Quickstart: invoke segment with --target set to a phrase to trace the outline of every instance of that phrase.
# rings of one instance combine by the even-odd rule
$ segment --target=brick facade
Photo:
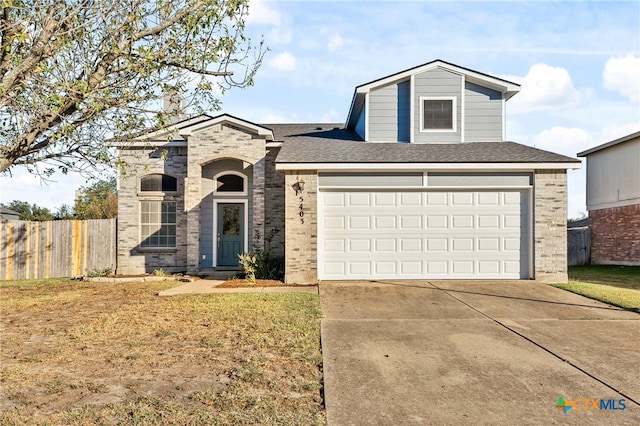
[[[117,251],[117,274],[138,274],[146,272],[151,272],[156,269],[162,269],[168,272],[182,272],[187,270],[187,238],[183,233],[177,232],[176,249],[169,249],[153,250],[140,247],[140,202],[145,200],[154,201],[175,201],[177,214],[176,223],[177,229],[185,229],[187,225],[187,216],[179,213],[184,211],[184,193],[187,164],[186,148],[168,148],[166,158],[151,158],[155,149],[151,148],[120,149],[120,159],[125,165],[119,177],[117,234],[118,238]],[[161,194],[147,194],[139,192],[140,182],[140,177],[155,173],[166,174],[177,178],[177,190],[175,194],[162,196]]]
[[[268,241],[272,255],[285,259],[285,281],[289,283],[315,283],[318,279],[318,252],[317,170],[293,171],[277,171],[275,161],[280,149],[277,144],[268,144],[260,128],[240,127],[225,121],[199,123],[186,134],[187,143],[157,151],[152,147],[131,146],[120,148],[120,158],[126,165],[126,171],[120,175],[118,235],[118,274],[133,274],[162,269],[168,272],[186,272],[192,274],[216,266],[216,208],[221,203],[239,203],[246,206],[245,250],[264,249]],[[522,247],[532,256],[525,260],[533,265],[532,278],[545,282],[567,282],[566,215],[567,187],[565,170],[535,170],[528,223],[534,224],[528,230],[533,242],[532,252],[526,244]],[[630,261],[631,256],[639,257],[640,245],[638,234],[640,206],[634,209],[619,208],[593,212],[594,244],[601,240],[603,253],[613,253],[622,261]],[[140,208],[143,200],[176,202],[176,247],[157,249],[141,247]],[[151,173],[166,174],[177,178],[177,192],[140,192],[140,178]],[[246,184],[242,192],[216,192],[216,177],[226,172],[242,176]],[[304,190],[297,195],[293,185],[304,179]],[[623,226],[632,232],[619,236],[613,232]],[[595,250],[594,260],[608,261]]]
[[[534,176],[533,238],[534,244],[534,277],[537,281],[559,283],[564,283],[568,282],[567,267],[567,239],[566,235],[567,195],[566,170],[536,170]]]
[[[640,204],[626,206],[593,210],[589,212],[589,222],[591,229],[592,242],[591,253],[591,263],[598,264],[640,265]]]
[[[533,251],[534,279],[542,282],[567,283],[566,200],[567,193],[566,170],[537,170],[534,176],[533,205],[533,237],[534,247]],[[285,217],[286,239],[285,253],[286,271],[285,280],[289,283],[317,283],[317,265],[318,261],[317,248],[317,171],[287,171],[285,182]],[[291,187],[300,179],[304,179],[305,183],[303,192],[297,195]],[[304,223],[300,220],[300,197],[302,197],[302,207]]]
[[[316,283],[318,279],[317,266],[317,171],[287,171],[285,178],[285,204],[284,208],[285,214],[285,282],[290,283],[304,284],[309,283]],[[293,187],[300,180],[304,180],[304,190],[297,194]]]
[[[265,158],[265,238],[271,238],[269,247],[273,256],[281,258],[284,256],[285,238],[285,175],[283,171],[276,171],[275,166],[275,160],[280,148],[269,149]]]
[[[152,158],[153,148],[129,147],[120,150],[120,158],[126,166],[126,173],[120,175],[118,235],[118,274],[137,274],[161,268],[168,272],[186,272],[195,275],[201,268],[201,259],[211,253],[201,253],[201,217],[203,213],[203,202],[211,202],[214,197],[208,187],[214,184],[209,180],[208,186],[203,189],[203,167],[219,161],[221,163],[233,159],[247,165],[248,192],[244,197],[248,202],[248,244],[247,251],[254,247],[263,249],[265,233],[277,228],[283,233],[283,209],[266,202],[265,197],[267,191],[276,199],[282,200],[283,175],[275,171],[273,163],[276,153],[267,154],[265,139],[235,126],[219,123],[194,131],[188,138],[188,146],[167,148],[168,155],[163,158]],[[176,201],[176,247],[169,249],[140,248],[140,201],[147,200]],[[167,174],[177,178],[178,186],[175,194],[148,194],[139,192],[140,178],[151,173]],[[282,237],[275,236],[274,254],[282,255]],[[206,214],[211,214],[212,207],[207,205]],[[265,214],[265,210],[269,211],[269,219]],[[268,172],[270,183],[266,184]]]

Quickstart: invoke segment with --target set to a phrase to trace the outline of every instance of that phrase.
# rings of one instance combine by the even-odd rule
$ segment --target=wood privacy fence
[[[589,226],[572,228],[567,229],[568,266],[586,265],[590,264],[591,246],[591,234]]]
[[[101,220],[73,220],[34,222],[26,221],[10,221],[0,222],[0,280],[70,277],[85,275],[94,270],[104,270],[108,268],[115,272],[116,262],[116,219],[103,219]]]

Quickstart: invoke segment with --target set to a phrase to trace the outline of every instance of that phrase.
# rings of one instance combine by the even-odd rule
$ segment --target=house
[[[119,147],[119,155],[129,169],[119,177],[118,272],[125,274],[156,270],[190,272],[238,267],[237,253],[267,246],[285,260],[285,282],[306,283],[324,280],[425,279],[530,279],[559,282],[567,281],[566,240],[566,169],[580,167],[578,160],[505,140],[505,102],[520,91],[517,84],[440,60],[436,60],[356,87],[345,124],[259,124],[226,114],[215,116],[201,115],[178,122],[165,132],[151,132]]]
[[[5,220],[7,221],[12,220],[19,220],[20,214],[20,213],[14,211],[7,208],[1,207],[0,208],[0,221]]]
[[[586,198],[589,215],[589,225],[591,229],[591,263],[599,264],[640,265],[640,131],[576,154],[587,159],[586,177],[587,189]]]

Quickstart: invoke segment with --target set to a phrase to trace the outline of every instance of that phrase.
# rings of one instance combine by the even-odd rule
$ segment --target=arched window
[[[148,249],[159,249],[176,248],[177,202],[172,199],[176,196],[170,193],[177,193],[177,178],[163,174],[149,174],[140,179],[140,192],[145,193],[140,201],[140,232],[141,240],[140,247]]]
[[[140,188],[141,192],[177,192],[177,179],[171,176],[162,174],[151,174],[141,178],[141,183]]]
[[[221,174],[216,177],[216,192],[245,192],[245,178],[238,174],[233,174],[230,173],[226,174]]]

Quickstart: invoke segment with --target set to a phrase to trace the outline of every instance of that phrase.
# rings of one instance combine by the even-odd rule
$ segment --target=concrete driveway
[[[456,281],[422,282],[390,282],[325,282],[320,285],[322,312],[322,343],[326,409],[329,426],[358,425],[563,424],[640,424],[640,315],[620,309],[532,281],[500,282]],[[613,400],[615,410],[594,410],[600,404],[593,399]],[[555,407],[559,397],[576,405],[566,413]]]

